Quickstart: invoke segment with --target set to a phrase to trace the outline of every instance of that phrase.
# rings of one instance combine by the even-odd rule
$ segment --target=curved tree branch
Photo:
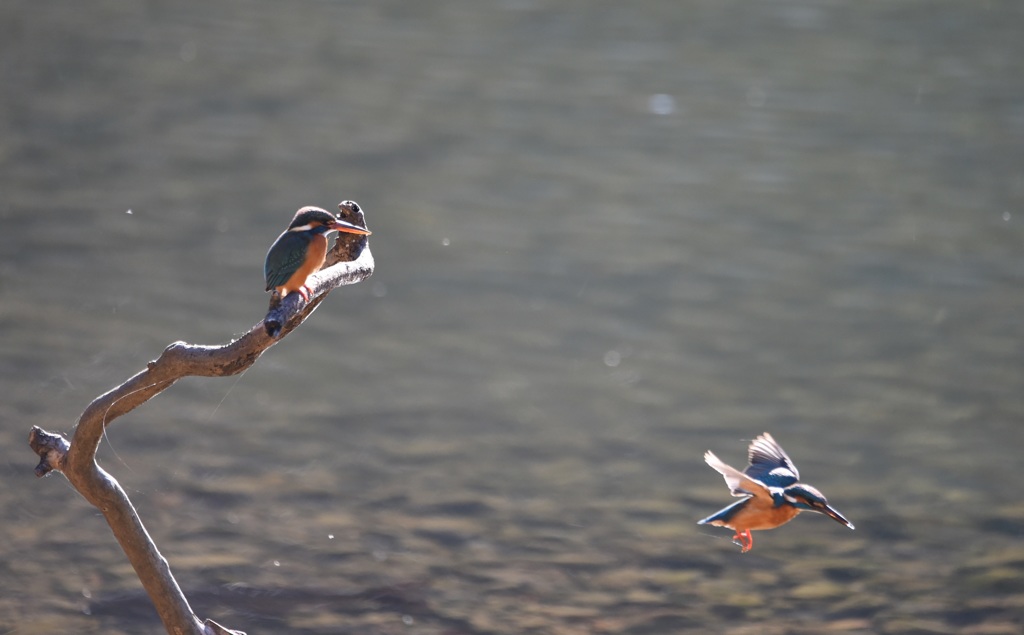
[[[95,456],[106,427],[117,418],[131,411],[186,376],[230,376],[246,370],[269,348],[302,323],[334,288],[362,281],[373,273],[374,263],[365,235],[341,234],[322,269],[307,280],[311,299],[307,304],[298,292],[283,298],[273,297],[266,317],[238,339],[218,347],[174,342],[143,370],[93,401],[82,414],[70,442],[60,435],[33,426],[29,439],[30,446],[41,458],[36,470],[37,477],[59,470],[82,496],[101,511],[134,568],[170,635],[220,635],[236,633],[209,620],[201,621],[193,612],[171,573],[168,563],[160,554],[123,489],[114,478],[97,464]],[[346,202],[339,206],[342,219],[366,227],[362,211],[355,203]]]

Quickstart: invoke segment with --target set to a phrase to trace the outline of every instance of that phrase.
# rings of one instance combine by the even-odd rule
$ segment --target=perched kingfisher
[[[749,466],[742,472],[726,464],[710,451],[703,456],[708,465],[723,475],[732,495],[745,497],[739,501],[702,520],[697,523],[726,527],[735,531],[734,542],[742,547],[743,554],[753,547],[752,530],[772,529],[790,521],[802,511],[819,512],[854,530],[854,525],[828,504],[826,498],[814,487],[799,482],[799,472],[784,450],[767,431],[751,442],[748,451]]]
[[[323,266],[328,248],[327,233],[334,231],[365,235],[372,234],[368,230],[339,219],[324,209],[308,206],[298,210],[287,229],[277,238],[268,251],[265,262],[266,291],[276,289],[282,299],[293,291],[298,291],[304,300],[308,303],[310,290],[306,285],[307,278]]]

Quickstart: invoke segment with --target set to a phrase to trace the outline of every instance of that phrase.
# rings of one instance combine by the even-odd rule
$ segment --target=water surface
[[[1024,506],[1014,488],[1021,466],[1024,198],[1024,12],[1017,3],[473,2],[227,2],[198,9],[161,1],[144,5],[7,2],[0,10],[0,123],[2,347],[0,630],[6,633],[158,633],[162,630],[101,516],[56,476],[39,482],[25,440],[31,424],[68,433],[89,400],[132,375],[173,340],[220,343],[249,330],[263,315],[262,255],[297,207],[355,199],[367,210],[377,271],[367,282],[334,292],[312,318],[240,378],[186,380],[111,426],[99,460],[122,482],[199,613],[253,633],[1015,633],[1024,610]],[[754,551],[740,556],[727,531],[694,524],[730,501],[721,478],[700,460],[706,449],[739,466],[749,440],[768,429],[811,481],[858,527],[854,533],[817,515],[757,536]]]

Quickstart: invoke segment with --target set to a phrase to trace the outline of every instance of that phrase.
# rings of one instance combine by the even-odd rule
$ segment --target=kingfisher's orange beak
[[[336,231],[361,235],[371,235],[372,232],[366,229],[345,221],[340,220],[336,220],[330,225],[330,229]]]

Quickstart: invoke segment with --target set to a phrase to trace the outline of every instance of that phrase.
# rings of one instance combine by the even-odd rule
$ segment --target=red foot
[[[299,292],[305,303],[309,303],[311,291],[308,286],[303,285],[296,290]]]
[[[741,546],[741,553],[745,553],[751,550],[753,546],[753,538],[750,529],[742,531],[737,530],[733,538],[734,544]]]

